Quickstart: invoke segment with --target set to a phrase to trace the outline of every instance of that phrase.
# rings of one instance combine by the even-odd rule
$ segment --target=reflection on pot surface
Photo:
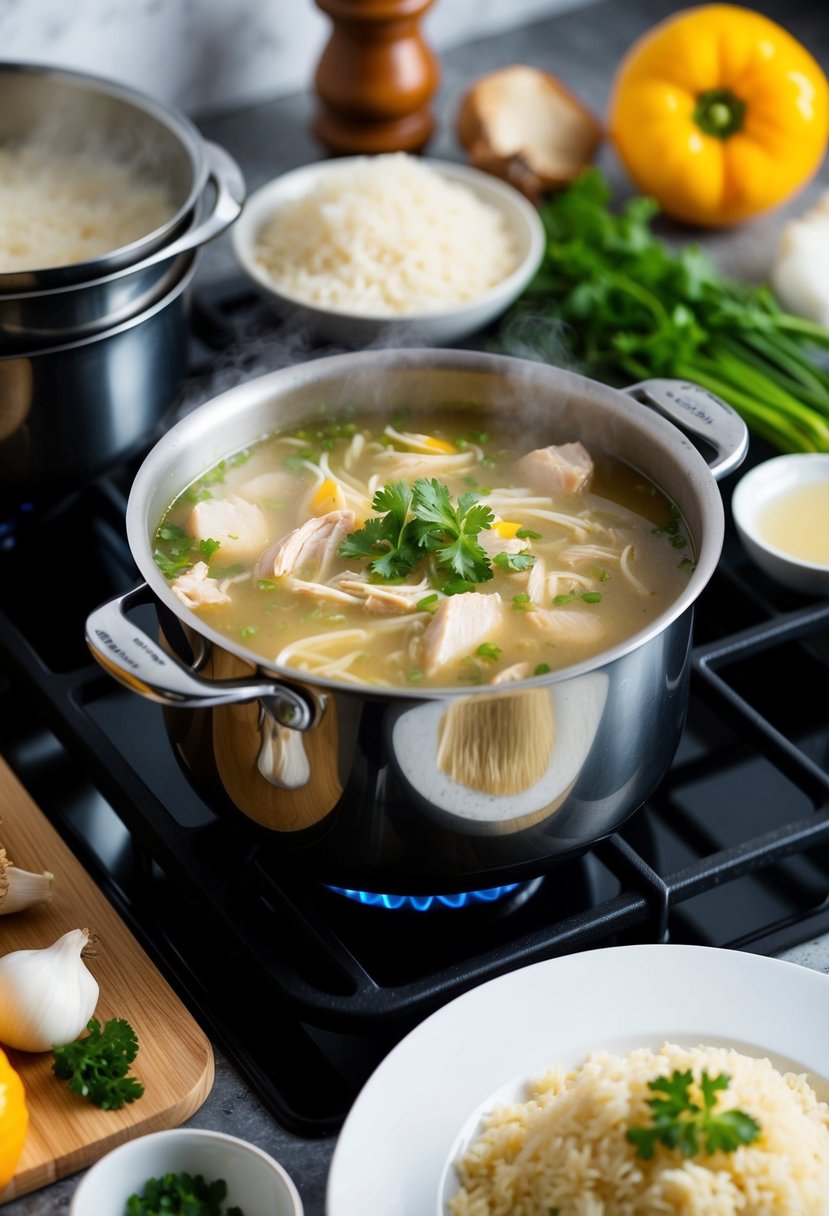
[[[416,873],[418,889],[450,890],[485,881],[491,873],[517,878],[548,866],[552,860],[578,853],[612,832],[641,804],[668,769],[679,740],[686,710],[691,614],[687,612],[648,644],[604,666],[555,683],[487,696],[448,697],[424,702],[393,701],[351,688],[322,695],[317,724],[302,732],[286,727],[268,710],[268,700],[200,709],[166,709],[167,728],[186,773],[207,801],[267,830],[290,849],[291,862],[329,883],[372,884],[380,870],[387,885],[410,889]],[[215,647],[198,669],[208,680],[255,679],[255,667]]]
[[[563,804],[574,785],[591,750],[607,701],[609,679],[606,672],[592,672],[561,684],[497,696],[462,698],[447,705],[435,703],[404,712],[393,726],[392,750],[400,775],[423,800],[423,805],[446,823],[472,832],[515,831],[551,815]]]

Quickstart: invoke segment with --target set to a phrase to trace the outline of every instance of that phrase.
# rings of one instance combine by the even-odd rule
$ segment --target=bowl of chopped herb
[[[192,1127],[161,1130],[127,1141],[103,1157],[87,1171],[73,1194],[68,1216],[161,1216],[165,1213],[184,1212],[194,1216],[303,1216],[303,1204],[297,1188],[284,1168],[273,1158],[253,1144],[228,1134]]]

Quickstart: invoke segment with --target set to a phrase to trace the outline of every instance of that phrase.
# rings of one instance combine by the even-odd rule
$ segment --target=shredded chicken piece
[[[444,598],[423,634],[421,639],[424,671],[430,677],[447,664],[459,660],[472,653],[475,647],[494,633],[499,626],[502,614],[502,600],[498,593],[484,594],[474,591]]]
[[[252,559],[268,542],[268,528],[266,518],[259,506],[241,497],[235,495],[224,499],[205,499],[194,506],[187,523],[186,532],[198,541],[212,539],[219,543],[223,562],[243,561]]]
[[[426,580],[414,585],[386,585],[369,583],[363,575],[346,572],[331,580],[329,585],[334,586],[358,599],[363,599],[367,611],[380,615],[400,614],[415,612],[417,603],[432,590]]]
[[[549,609],[539,608],[527,615],[530,624],[548,640],[554,642],[567,642],[573,644],[591,644],[600,639],[604,629],[604,625],[600,615],[594,612],[569,606]]]
[[[220,586],[216,579],[209,576],[207,562],[198,562],[187,571],[176,577],[171,584],[171,590],[184,605],[193,609],[211,605],[217,605],[231,602],[231,598]]]
[[[332,604],[349,605],[357,605],[362,601],[363,597],[349,593],[335,585],[333,580],[327,583],[298,579],[289,575],[288,580],[288,586],[291,591],[301,596]]]
[[[593,462],[589,453],[580,442],[550,446],[532,451],[518,461],[516,467],[521,477],[526,479],[534,490],[555,495],[570,495],[585,487],[593,474]]]
[[[308,520],[265,550],[257,562],[254,572],[257,578],[276,577],[307,572],[313,581],[323,582],[342,540],[354,529],[355,519],[354,513],[349,510],[339,510]]]
[[[295,476],[286,470],[277,470],[264,473],[243,483],[239,491],[244,498],[257,502],[264,502],[287,503],[295,499],[297,482]]]

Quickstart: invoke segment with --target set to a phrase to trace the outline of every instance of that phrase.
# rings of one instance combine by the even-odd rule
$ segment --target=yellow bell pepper
[[[5,1188],[15,1173],[22,1153],[27,1132],[29,1119],[23,1083],[19,1075],[12,1066],[4,1051],[0,1048],[0,1192]]]
[[[655,198],[667,215],[689,224],[715,227],[733,224],[775,207],[803,187],[820,168],[829,136],[829,83],[820,66],[804,46],[778,24],[751,9],[725,4],[710,4],[684,10],[657,25],[631,46],[620,65],[612,85],[607,128],[620,158],[640,191]]]

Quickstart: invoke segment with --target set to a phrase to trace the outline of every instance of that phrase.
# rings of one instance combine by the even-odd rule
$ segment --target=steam
[[[505,354],[551,365],[575,372],[583,371],[572,355],[571,327],[563,321],[522,310],[508,317],[500,331],[498,341],[498,350]]]
[[[205,352],[206,373],[191,378],[177,407],[177,417],[182,417],[212,398],[243,383],[281,369],[318,359],[348,353],[426,347],[431,345],[417,328],[396,320],[382,326],[374,339],[358,346],[321,341],[307,321],[299,317],[279,318],[268,304],[239,297],[205,310],[199,316],[200,301],[195,299],[196,329],[204,334],[207,348]]]
[[[469,405],[478,426],[491,426],[529,446],[578,439],[595,447],[612,448],[618,440],[621,454],[627,450],[613,412],[586,404],[595,395],[588,386],[574,390],[555,381],[555,369],[584,374],[573,356],[568,325],[524,308],[512,314],[497,328],[466,344],[466,349],[514,357],[525,361],[520,375],[487,375],[441,364],[440,354],[445,348],[424,339],[417,327],[396,319],[378,329],[375,339],[357,346],[321,341],[302,316],[280,317],[267,302],[251,295],[243,283],[235,296],[222,287],[212,300],[209,292],[197,293],[193,302],[195,331],[204,338],[203,373],[191,375],[165,427],[221,394],[267,374],[331,356],[358,352],[434,349],[434,368],[425,362],[405,370],[402,357],[391,378],[364,364],[347,375],[325,381],[325,401],[333,416],[341,406],[363,408],[381,417],[401,407],[425,412]]]

